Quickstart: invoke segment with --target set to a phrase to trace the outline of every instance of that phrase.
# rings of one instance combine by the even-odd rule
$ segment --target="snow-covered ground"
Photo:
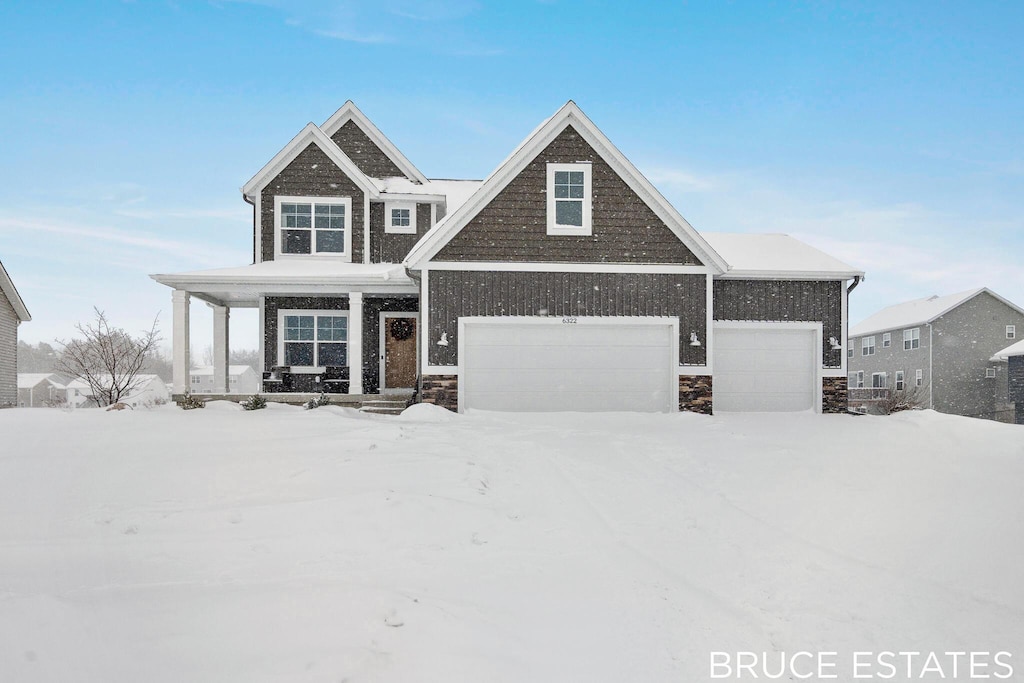
[[[925,412],[883,417],[792,415],[457,415],[420,405],[397,417],[370,416],[334,407],[308,411],[282,406],[255,412],[217,402],[202,410],[98,411],[0,410],[0,681],[192,682],[371,681],[708,681],[711,652],[836,652],[838,680],[851,680],[854,651],[1008,651],[1015,681],[1024,678],[1024,428]]]

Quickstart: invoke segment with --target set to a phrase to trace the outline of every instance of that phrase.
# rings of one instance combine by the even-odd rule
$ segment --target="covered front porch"
[[[238,399],[231,387],[228,370],[231,350],[229,329],[232,309],[258,309],[261,392],[289,402],[322,393],[337,394],[338,405],[361,405],[379,400],[383,392],[396,399],[413,393],[418,375],[418,288],[402,267],[391,264],[358,264],[304,259],[266,262],[242,267],[150,276],[172,289],[172,317],[173,393],[177,398],[190,390],[191,348],[191,306],[193,297],[212,308],[213,391],[203,393],[204,397]]]

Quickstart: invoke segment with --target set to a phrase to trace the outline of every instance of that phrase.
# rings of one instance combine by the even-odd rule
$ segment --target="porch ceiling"
[[[243,267],[165,274],[154,274],[149,277],[162,284],[186,292],[199,299],[216,305],[234,307],[257,307],[261,296],[323,296],[362,292],[371,295],[417,294],[418,288],[402,266],[391,264],[357,264],[307,258],[266,262]]]

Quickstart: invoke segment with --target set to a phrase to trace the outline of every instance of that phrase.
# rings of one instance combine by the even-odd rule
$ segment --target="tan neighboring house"
[[[55,373],[17,373],[18,407],[51,407],[63,404],[66,398],[66,382],[61,376]]]
[[[30,314],[2,263],[0,261],[0,408],[16,406],[18,398],[17,357],[18,327],[20,323],[32,320]]]

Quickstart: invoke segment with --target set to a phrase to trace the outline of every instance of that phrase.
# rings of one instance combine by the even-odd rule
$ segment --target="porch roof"
[[[269,261],[246,266],[176,273],[150,275],[152,279],[171,288],[188,292],[195,297],[213,304],[234,307],[258,307],[260,296],[321,296],[354,292],[386,294],[414,294],[418,292],[417,284],[408,276],[404,267],[396,264],[370,264],[342,262],[335,260],[307,258]]]

